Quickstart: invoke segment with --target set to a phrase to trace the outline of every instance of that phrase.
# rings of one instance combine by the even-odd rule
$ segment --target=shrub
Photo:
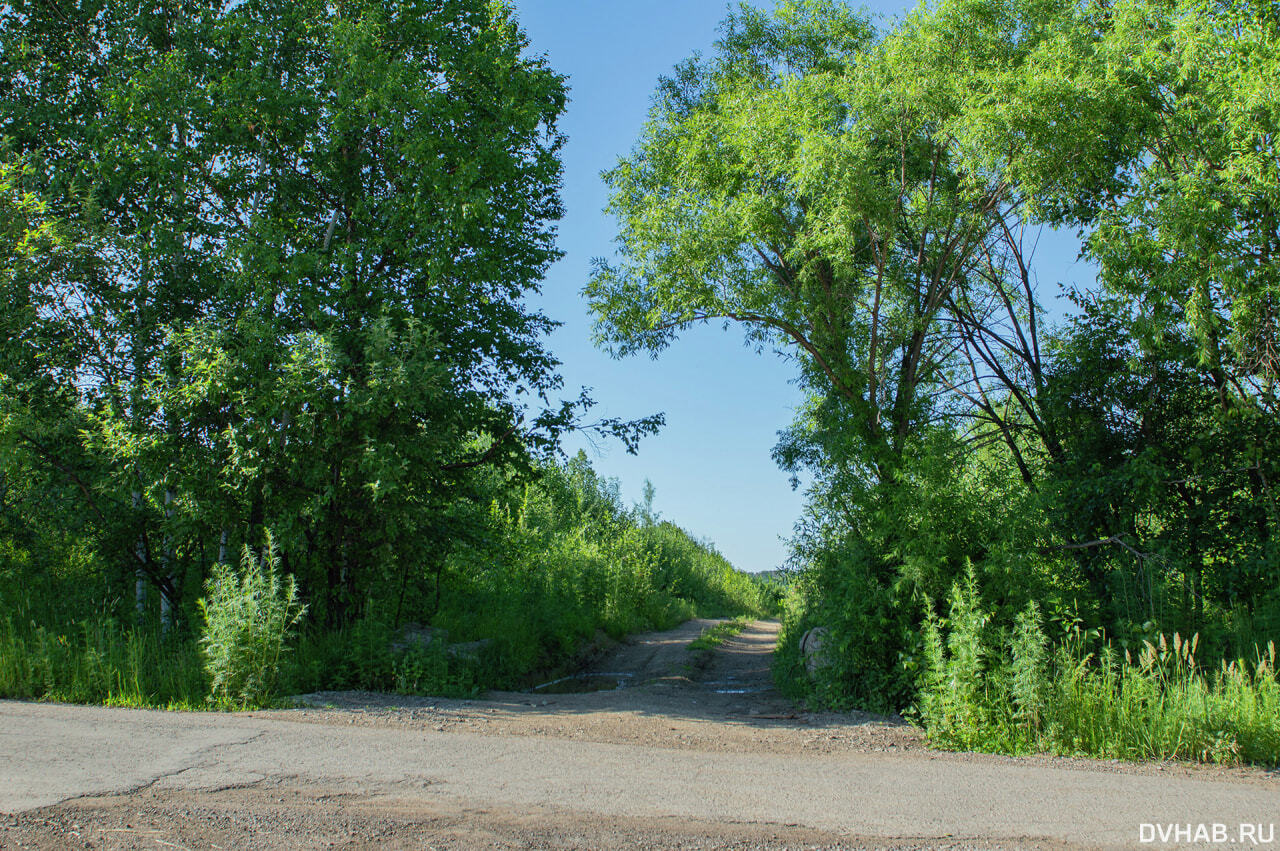
[[[910,700],[912,684],[906,661],[915,648],[895,590],[874,574],[870,559],[856,547],[827,553],[793,581],[783,602],[782,627],[773,663],[775,680],[783,693],[814,705],[842,710],[857,709],[887,714],[897,712]],[[824,664],[808,672],[800,645],[805,632],[817,626],[829,630],[824,645]]]
[[[965,581],[956,583],[951,592],[947,635],[943,637],[943,623],[930,609],[927,614],[924,635],[924,684],[919,701],[921,715],[925,718],[931,736],[959,745],[969,745],[974,733],[983,729],[984,711],[982,696],[986,691],[988,654],[983,638],[988,619],[982,609],[973,568],[969,565]]]
[[[291,630],[303,617],[306,607],[299,603],[296,582],[292,576],[281,578],[273,542],[268,534],[265,556],[259,559],[247,545],[244,549],[239,572],[228,565],[215,565],[206,586],[206,597],[197,601],[206,623],[200,642],[210,680],[210,697],[214,703],[242,707],[261,705],[270,699],[279,673],[280,661]]]
[[[1010,672],[1009,685],[1013,702],[1015,719],[1028,732],[1040,729],[1046,707],[1048,685],[1048,642],[1043,632],[1039,607],[1033,600],[1017,619],[1010,645]]]

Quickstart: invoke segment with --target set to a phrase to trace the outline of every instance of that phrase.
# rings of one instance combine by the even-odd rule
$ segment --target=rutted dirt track
[[[886,719],[800,712],[771,689],[767,668],[777,624],[759,621],[712,655],[698,658],[686,647],[711,621],[693,621],[676,630],[639,637],[599,663],[596,671],[622,675],[620,689],[578,694],[498,693],[483,701],[454,701],[352,693],[308,695],[308,708],[248,714],[187,714],[0,702],[0,812],[0,847],[187,848],[399,847],[410,848],[919,848],[1136,847],[1140,823],[1251,823],[1280,821],[1280,777],[1262,772],[943,754],[928,751],[913,729]]]

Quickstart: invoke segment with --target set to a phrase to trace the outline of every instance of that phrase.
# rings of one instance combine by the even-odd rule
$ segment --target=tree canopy
[[[349,618],[366,588],[432,556],[449,538],[440,531],[447,504],[468,492],[467,471],[487,463],[524,470],[579,418],[589,399],[559,402],[560,378],[542,340],[554,323],[525,302],[554,258],[561,170],[558,119],[566,104],[565,80],[529,53],[507,6],[485,0],[406,0],[394,3],[177,0],[158,4],[113,0],[64,4],[15,2],[0,8],[0,204],[5,209],[0,278],[6,309],[0,360],[0,444],[8,462],[56,483],[83,505],[98,542],[168,604],[191,603],[207,565],[272,530],[283,562],[322,603],[311,610],[336,623]],[[630,439],[656,424],[597,423]]]

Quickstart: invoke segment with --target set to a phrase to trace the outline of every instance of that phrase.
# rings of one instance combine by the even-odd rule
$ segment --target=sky
[[[752,572],[775,569],[787,559],[786,539],[803,509],[803,495],[770,458],[779,430],[788,425],[802,396],[792,382],[796,368],[772,353],[759,354],[744,345],[741,329],[710,325],[693,329],[654,360],[642,355],[616,361],[591,343],[591,322],[582,290],[588,280],[591,258],[614,256],[615,222],[602,212],[608,193],[600,175],[633,147],[641,131],[658,78],[695,52],[710,53],[729,5],[717,0],[513,0],[519,20],[531,42],[530,53],[546,56],[552,68],[569,77],[570,101],[559,127],[568,137],[563,153],[565,217],[559,225],[559,246],[566,256],[551,269],[534,305],[563,324],[547,342],[552,353],[561,360],[567,397],[583,386],[592,387],[596,415],[631,419],[663,411],[667,423],[659,435],[643,440],[635,457],[614,441],[593,446],[579,436],[566,442],[569,453],[585,447],[598,473],[620,479],[624,501],[640,503],[646,478],[655,485],[655,510],[700,538],[710,540],[737,568]],[[1040,249],[1060,268],[1070,267],[1076,250],[1069,240],[1049,240]],[[909,4],[892,0],[874,0],[859,7],[890,18],[905,12]],[[771,7],[767,0],[753,0],[752,6]]]

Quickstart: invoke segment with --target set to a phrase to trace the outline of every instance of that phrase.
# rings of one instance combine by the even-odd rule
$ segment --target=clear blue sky
[[[655,361],[643,356],[616,361],[592,346],[590,321],[581,291],[588,278],[591,257],[613,256],[614,221],[601,212],[608,194],[599,175],[632,147],[642,127],[659,76],[696,51],[709,53],[729,6],[721,0],[514,0],[519,19],[531,41],[531,52],[546,55],[553,68],[569,77],[571,100],[560,126],[569,139],[563,154],[566,216],[561,223],[559,244],[566,256],[548,274],[538,306],[564,324],[549,341],[550,350],[561,360],[568,394],[583,386],[593,387],[599,415],[632,418],[662,411],[668,423],[659,435],[642,442],[638,456],[629,456],[619,444],[601,445],[599,454],[580,440],[569,441],[570,452],[584,445],[600,474],[621,479],[624,500],[639,503],[645,478],[656,486],[655,509],[697,536],[710,539],[740,570],[771,570],[786,559],[785,539],[801,513],[803,498],[769,457],[779,430],[789,423],[801,395],[791,383],[793,368],[773,354],[758,355],[743,345],[740,330],[713,325],[692,330]],[[909,3],[880,0],[865,7],[875,14],[894,16],[905,12]],[[1058,251],[1067,265],[1074,257],[1068,246]],[[753,0],[752,5],[768,9],[772,2]]]

